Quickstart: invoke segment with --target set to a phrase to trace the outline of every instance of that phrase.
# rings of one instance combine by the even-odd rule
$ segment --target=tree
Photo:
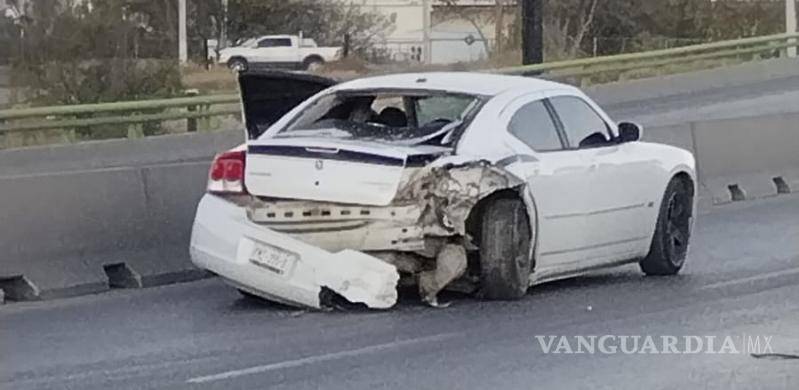
[[[545,15],[547,15],[544,30],[546,35],[552,43],[552,38],[559,38],[558,44],[566,58],[573,58],[577,56],[580,51],[584,41],[589,32],[593,29],[598,4],[598,0],[556,0],[546,2]]]
[[[25,49],[21,56],[14,58],[12,73],[17,85],[25,86],[30,102],[41,104],[73,104],[172,96],[182,92],[180,72],[176,61],[169,58],[163,45],[153,45],[152,56],[141,60],[135,47],[142,40],[146,41],[154,30],[143,23],[137,13],[126,0],[105,0],[101,2],[77,2],[58,0],[37,0],[27,12],[28,21],[23,27],[21,44]]]
[[[20,29],[15,18],[10,17],[13,15],[9,12],[8,14],[0,14],[0,65],[7,65],[11,57],[17,54],[19,49],[18,45],[20,38]]]
[[[616,54],[622,52],[648,50],[707,41],[722,40],[778,33],[782,31],[783,4],[779,1],[697,0],[665,0],[661,1],[643,0],[546,0],[544,8],[546,61],[579,57],[593,52],[594,38],[597,38],[597,54]],[[521,18],[517,16],[506,44],[511,47],[521,47],[520,32]]]
[[[631,0],[615,0],[612,5],[602,4],[598,7],[593,29],[589,35],[603,38],[598,49],[600,54],[612,54],[620,52],[619,39],[614,42],[612,38],[629,40],[632,47],[627,47],[626,51],[648,50],[662,48],[664,42],[670,46],[689,44],[704,41],[711,41],[742,38],[751,36],[772,34],[781,32],[782,2],[744,1],[673,0],[663,1]]]

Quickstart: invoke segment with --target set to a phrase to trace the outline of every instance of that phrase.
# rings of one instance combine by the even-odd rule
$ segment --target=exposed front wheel
[[[648,275],[675,275],[680,271],[684,264],[687,254],[691,231],[691,223],[693,208],[693,193],[687,182],[675,177],[669,184],[662,200],[654,236],[651,244],[650,251],[646,258],[639,263],[643,272]]]
[[[514,300],[522,298],[526,294],[529,284],[529,278],[532,268],[532,257],[530,251],[532,236],[529,219],[525,205],[521,200],[512,198],[505,199],[501,198],[493,201],[487,205],[482,215],[480,245],[481,284],[483,296],[489,299],[504,300]]]

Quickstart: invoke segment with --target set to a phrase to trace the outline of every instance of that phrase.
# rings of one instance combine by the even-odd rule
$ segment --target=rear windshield
[[[274,137],[304,137],[369,140],[405,144],[427,144],[446,145],[454,141],[453,136],[458,134],[467,124],[481,106],[482,100],[480,96],[444,92],[418,91],[394,92],[374,92],[346,91],[321,96],[313,102],[286,127],[278,132]]]

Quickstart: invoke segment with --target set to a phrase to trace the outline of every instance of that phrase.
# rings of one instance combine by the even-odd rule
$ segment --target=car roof
[[[495,96],[509,90],[522,88],[529,92],[559,89],[565,89],[574,90],[574,87],[559,83],[530,77],[500,75],[487,73],[463,72],[428,72],[426,73],[412,73],[398,74],[361,78],[340,84],[334,87],[335,90],[386,89],[418,89],[441,90],[460,93],[489,96]]]

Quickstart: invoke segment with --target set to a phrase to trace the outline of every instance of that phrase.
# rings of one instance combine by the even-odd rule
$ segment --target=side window
[[[549,99],[563,125],[568,140],[571,147],[578,147],[583,148],[607,145],[611,140],[609,136],[608,126],[602,118],[583,100],[577,97],[569,96],[562,96]]]
[[[279,47],[291,47],[291,40],[288,38],[268,38],[262,40],[258,42],[258,47],[262,48]]]
[[[273,40],[271,39],[264,39],[258,42],[258,47],[261,48],[266,48],[273,47]]]
[[[467,108],[474,102],[474,98],[470,97],[451,95],[453,96],[432,96],[415,99],[417,119],[419,126],[425,125],[440,119],[445,119],[451,122],[461,119],[462,115],[467,112]]]
[[[543,101],[535,101],[527,104],[518,109],[511,120],[508,128],[509,132],[536,151],[547,151],[562,150],[563,146],[552,118]]]

